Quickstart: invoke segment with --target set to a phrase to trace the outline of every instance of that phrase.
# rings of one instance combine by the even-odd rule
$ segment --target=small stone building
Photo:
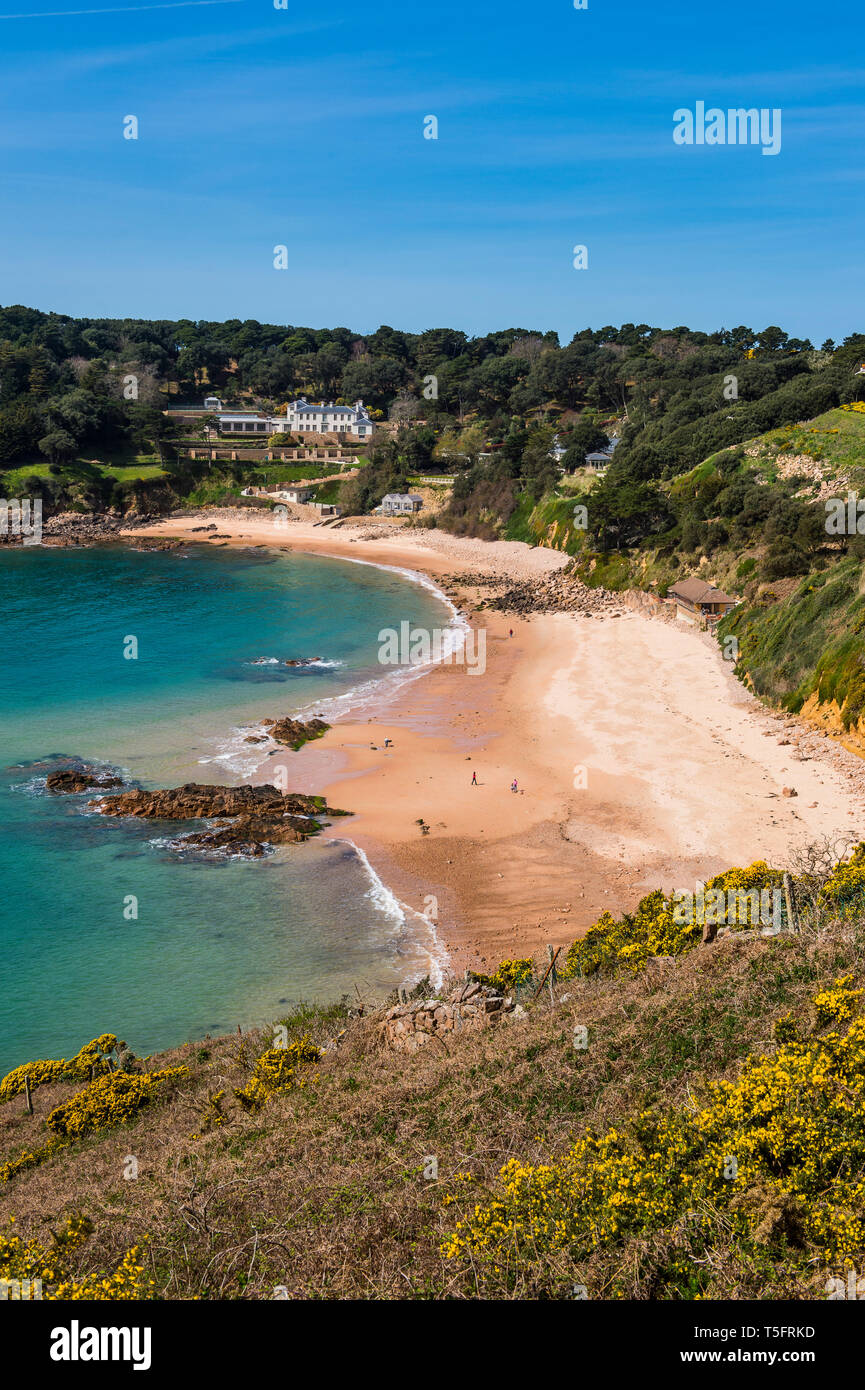
[[[696,577],[690,577],[671,586],[668,591],[668,600],[676,604],[676,618],[697,625],[703,621],[715,623],[735,606],[737,600],[709,583]]]
[[[416,494],[389,493],[384,496],[381,506],[382,515],[394,515],[411,514],[419,511],[423,505],[422,498]]]

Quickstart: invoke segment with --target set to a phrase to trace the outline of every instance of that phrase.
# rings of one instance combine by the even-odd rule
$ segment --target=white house
[[[552,446],[550,450],[550,456],[554,459],[556,463],[560,463],[566,452],[566,447],[562,444],[558,435],[555,435]]]
[[[223,409],[223,403],[219,397],[212,395],[204,398],[204,409],[213,412],[221,412]]]
[[[288,405],[287,422],[289,430],[298,433],[338,433],[350,434],[360,439],[372,437],[374,425],[360,399],[352,406],[336,405],[332,402],[328,403],[310,404],[303,397]]]
[[[358,439],[372,438],[374,425],[361,401],[357,401],[354,406],[339,406],[332,403],[312,405],[302,398],[289,404],[286,416],[266,416],[253,412],[229,412],[219,414],[219,428],[222,433],[231,434],[264,436],[279,432],[299,434],[342,434]]]

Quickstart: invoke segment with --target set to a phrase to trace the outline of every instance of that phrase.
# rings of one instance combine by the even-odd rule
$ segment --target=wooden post
[[[29,1076],[25,1075],[24,1083],[25,1097],[25,1102],[27,1111],[31,1116],[34,1113],[30,1087]]]
[[[549,989],[551,1005],[554,1004],[554,985],[557,979],[557,974],[555,968],[553,949],[551,944],[548,944],[547,951],[549,963],[548,978]]]
[[[554,963],[560,952],[561,947],[557,947],[552,957],[552,960],[539,985],[533,996],[533,1000],[537,999],[550,973],[554,967]]]
[[[783,877],[783,881],[788,928],[791,932],[798,933],[799,929],[795,906],[793,888],[791,876],[789,872],[784,872]]]

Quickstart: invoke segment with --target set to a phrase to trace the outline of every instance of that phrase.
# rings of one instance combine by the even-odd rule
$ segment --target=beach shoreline
[[[400,903],[432,925],[453,969],[493,967],[502,957],[540,954],[547,945],[566,947],[605,911],[621,914],[654,888],[689,890],[713,873],[762,858],[782,867],[806,844],[828,839],[838,845],[859,839],[865,826],[865,768],[855,756],[791,716],[769,712],[740,686],[717,650],[693,631],[618,606],[609,612],[508,614],[485,607],[488,580],[542,580],[567,564],[567,555],[514,542],[466,541],[440,532],[358,520],[335,529],[298,521],[279,528],[268,515],[219,511],[136,527],[126,538],[213,542],[200,526],[216,523],[216,544],[272,547],[371,563],[430,578],[487,644],[484,671],[458,664],[435,666],[400,687],[373,716],[339,720],[322,739],[286,755],[293,790],[319,792],[353,812],[332,837],[355,844]],[[267,780],[265,766],[251,780]]]

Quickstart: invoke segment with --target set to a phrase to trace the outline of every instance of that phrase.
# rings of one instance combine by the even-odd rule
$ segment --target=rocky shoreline
[[[74,794],[93,789],[107,789],[123,785],[123,779],[114,775],[97,773],[89,769],[63,769],[49,774],[46,778],[46,788],[49,792],[64,794]]]
[[[40,545],[52,548],[97,546],[112,541],[120,541],[123,531],[151,526],[160,519],[156,516],[146,515],[122,516],[115,514],[83,513],[57,513],[45,518],[42,523]],[[2,532],[0,536],[0,544],[12,546],[23,546],[25,537]],[[158,540],[153,548],[173,548],[178,542]]]
[[[111,795],[89,799],[85,809],[110,817],[173,822],[202,822],[204,827],[178,836],[171,847],[180,850],[194,849],[248,857],[261,857],[271,845],[302,842],[318,834],[325,824],[322,818],[344,816],[352,813],[328,806],[324,797],[283,791],[270,784],[231,786],[188,783],[176,788],[149,791],[127,784],[115,771],[95,767],[75,759],[63,759],[73,765],[46,771],[45,790],[54,795],[75,796],[94,791],[112,791]]]
[[[527,579],[518,579],[497,575],[457,574],[448,576],[442,581],[446,586],[477,591],[482,597],[476,606],[519,616],[554,613],[573,612],[585,616],[620,617],[631,607],[626,596],[600,587],[590,587],[566,569],[559,569]]]

